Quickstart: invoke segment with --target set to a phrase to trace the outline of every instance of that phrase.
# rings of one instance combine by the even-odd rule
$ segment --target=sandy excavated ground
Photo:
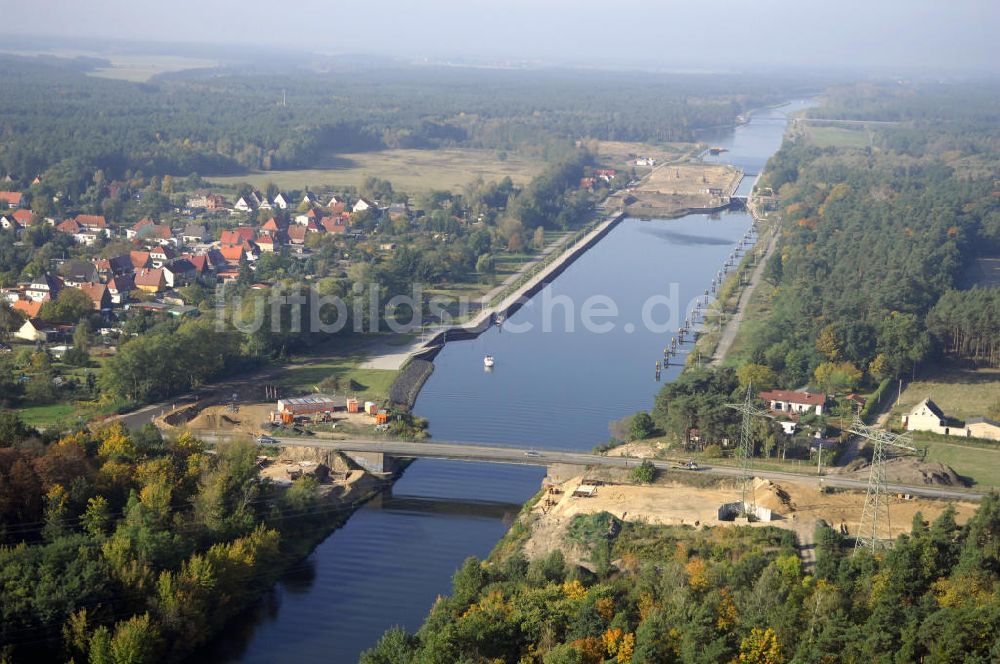
[[[241,405],[236,413],[231,412],[226,405],[209,406],[203,409],[192,419],[183,425],[193,431],[224,431],[257,435],[274,433],[266,426],[270,412],[275,409],[273,403]],[[363,413],[337,412],[334,417],[336,422],[343,422],[359,427],[371,427],[374,421],[372,417]]]
[[[649,486],[601,485],[593,497],[573,497],[573,491],[584,482],[581,476],[555,486],[556,493],[546,494],[534,508],[533,533],[524,550],[529,559],[544,556],[556,548],[562,548],[569,559],[577,558],[572,551],[566,551],[565,530],[573,516],[605,511],[625,520],[667,525],[734,526],[733,522],[718,520],[718,509],[722,504],[738,501],[739,495],[735,483],[717,488],[697,488],[677,483]],[[865,498],[864,492],[838,492],[823,494],[815,486],[788,482],[780,485],[758,479],[755,492],[757,504],[772,510],[776,517],[768,525],[795,530],[802,541],[810,541],[816,524],[821,519],[836,528],[844,524],[851,535],[856,530]],[[950,503],[956,506],[958,523],[964,523],[975,511],[976,503],[935,501],[922,499],[904,500],[893,498],[890,503],[890,521],[892,536],[909,531],[914,514],[920,510],[925,520],[934,520]]]
[[[727,195],[738,179],[736,170],[729,166],[695,163],[683,163],[666,165],[655,168],[648,178],[636,189],[640,193],[655,193],[688,197],[704,196],[707,188],[721,188]]]

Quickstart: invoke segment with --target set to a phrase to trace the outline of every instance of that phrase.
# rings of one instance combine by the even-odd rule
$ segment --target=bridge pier
[[[399,471],[400,467],[399,461],[396,457],[380,452],[365,452],[343,451],[344,454],[368,472],[377,473],[387,473],[394,474]]]

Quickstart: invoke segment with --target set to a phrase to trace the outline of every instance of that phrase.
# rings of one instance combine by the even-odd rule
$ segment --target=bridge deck
[[[545,467],[556,464],[629,468],[637,466],[642,461],[636,458],[605,456],[582,452],[537,448],[490,446],[473,443],[434,441],[419,442],[363,439],[346,439],[340,440],[293,438],[275,438],[280,445],[310,447],[360,453],[380,453],[396,457],[441,459],[446,460],[511,464]],[[774,481],[787,481],[846,489],[867,490],[867,481],[829,475],[822,477],[770,470],[755,470],[755,476]],[[887,489],[892,492],[926,497],[977,500],[985,494],[973,491],[932,486],[915,486],[899,484],[888,484]],[[676,461],[652,460],[658,469],[681,473],[695,472],[738,479],[741,472],[739,468],[723,466],[700,466],[697,471],[676,469]]]

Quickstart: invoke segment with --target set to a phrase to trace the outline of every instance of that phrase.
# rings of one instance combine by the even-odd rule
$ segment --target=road
[[[439,441],[418,442],[363,439],[347,439],[283,438],[275,438],[280,445],[321,448],[340,451],[385,453],[392,456],[539,466],[558,464],[628,468],[637,466],[641,461],[635,458],[605,456],[582,452],[534,448],[490,446]],[[779,471],[755,470],[755,476],[773,481],[793,482],[846,489],[866,490],[869,482],[832,475],[820,477]],[[899,484],[887,484],[887,491],[931,498],[978,500],[984,493],[937,486],[915,486]],[[726,466],[699,466],[698,471],[676,470],[676,461],[652,461],[658,469],[681,473],[699,473],[736,478],[740,476],[740,469]],[[210,441],[219,437],[198,436]]]

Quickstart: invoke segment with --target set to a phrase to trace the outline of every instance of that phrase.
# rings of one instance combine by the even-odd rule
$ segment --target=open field
[[[914,432],[914,439],[920,447],[927,446],[927,461],[935,461],[950,466],[962,477],[972,480],[977,487],[986,486],[1000,487],[1000,444],[984,441],[980,444],[964,444],[956,442],[949,442],[949,437],[919,432]]]
[[[845,149],[863,149],[870,145],[867,127],[860,126],[848,128],[843,127],[804,125],[804,132],[810,143],[820,148],[831,147]]]
[[[693,156],[699,149],[698,144],[688,143],[673,143],[662,145],[655,145],[644,143],[613,141],[586,141],[587,147],[597,154],[600,162],[616,168],[626,168],[634,165],[634,160],[638,157],[650,157],[656,159],[658,163],[665,163],[689,156]],[[642,171],[642,166],[636,168]]]
[[[507,153],[503,160],[496,151],[454,148],[438,150],[386,150],[374,152],[339,154],[326,164],[310,169],[258,172],[235,176],[209,177],[212,182],[222,185],[235,185],[246,182],[262,189],[272,182],[282,189],[299,189],[326,185],[333,187],[360,186],[367,177],[372,176],[391,181],[396,189],[408,192],[435,190],[459,191],[467,184],[481,177],[486,181],[498,181],[508,176],[517,184],[526,184],[544,168],[544,161],[514,152]]]
[[[954,363],[941,363],[941,364],[921,370],[921,378],[906,385],[899,403],[893,410],[894,423],[899,423],[899,416],[924,399],[929,397],[941,408],[946,416],[962,420],[978,416],[986,416],[990,406],[1000,401],[1000,369],[977,369],[966,368]]]
[[[44,55],[70,59],[80,57],[98,58],[109,61],[112,66],[96,68],[87,74],[91,76],[135,82],[145,82],[158,74],[219,66],[219,62],[206,59],[163,54],[152,55],[129,53],[107,53],[96,50],[61,49],[43,50],[8,51],[17,55],[30,56]]]
[[[284,390],[284,394],[299,394],[319,391],[317,386],[327,378],[336,377],[341,385],[337,393],[349,392],[360,399],[383,400],[388,397],[389,389],[398,371],[360,368],[372,350],[386,340],[381,337],[364,336],[349,338],[308,354],[294,358],[290,364],[284,366],[277,381]],[[351,380],[357,385],[358,389],[348,390]],[[408,337],[402,337],[400,341],[405,341]]]

